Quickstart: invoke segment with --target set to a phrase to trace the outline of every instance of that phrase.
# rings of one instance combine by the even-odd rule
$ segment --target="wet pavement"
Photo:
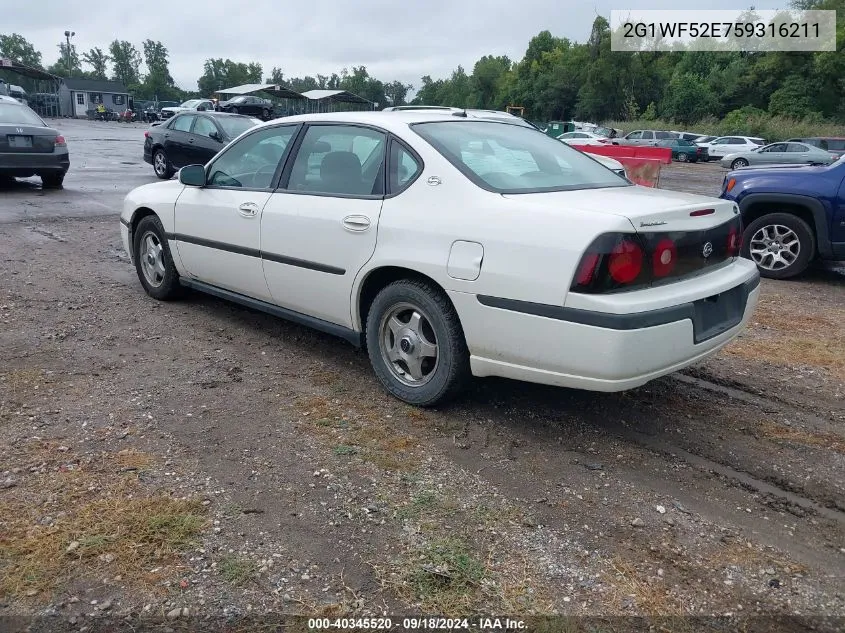
[[[48,123],[66,137],[70,153],[71,167],[66,177],[63,190],[42,190],[40,178],[19,179],[10,187],[0,188],[0,223],[43,218],[100,216],[119,213],[124,196],[135,187],[156,181],[151,166],[143,161],[143,135],[148,126],[141,123],[96,122],[68,119],[49,119]]]

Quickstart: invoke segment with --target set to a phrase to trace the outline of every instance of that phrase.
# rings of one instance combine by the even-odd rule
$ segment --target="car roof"
[[[372,125],[390,130],[400,130],[414,123],[435,122],[487,121],[491,123],[510,124],[526,127],[520,118],[511,115],[513,122],[509,121],[507,117],[478,117],[464,118],[447,111],[395,110],[386,112],[382,111],[350,112],[322,113],[295,115],[272,120],[261,124],[264,126],[303,122],[330,122]]]
[[[12,103],[18,105],[22,105],[21,103],[14,98],[9,96],[1,95],[0,96],[0,102],[7,103]]]

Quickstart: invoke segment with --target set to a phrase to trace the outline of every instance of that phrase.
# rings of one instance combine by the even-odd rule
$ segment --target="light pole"
[[[71,62],[71,57],[70,38],[75,36],[75,32],[67,30],[64,33],[66,40],[66,66],[68,77],[70,77],[72,73]]]

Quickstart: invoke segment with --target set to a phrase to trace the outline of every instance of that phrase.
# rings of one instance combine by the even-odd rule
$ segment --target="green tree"
[[[114,40],[109,46],[109,50],[113,65],[113,78],[122,82],[126,87],[137,86],[140,82],[140,72],[141,56],[138,50],[131,42],[118,40]]]
[[[21,35],[16,33],[6,35],[0,34],[0,58],[6,58],[11,59],[23,65],[35,68],[42,68],[42,56],[26,38]]]
[[[103,50],[98,47],[94,47],[87,52],[83,53],[82,59],[84,63],[88,64],[93,69],[90,74],[91,78],[104,80],[107,79],[107,66],[110,58]]]
[[[802,119],[808,116],[820,116],[814,109],[814,101],[812,80],[796,76],[789,76],[783,83],[781,87],[774,91],[770,97],[768,109],[770,114],[783,116],[798,119]]]
[[[261,83],[263,74],[261,64],[253,62],[247,63],[236,62],[230,59],[212,58],[205,61],[203,74],[197,82],[200,93],[207,96],[224,89],[246,84]]]
[[[66,77],[74,75],[78,77],[82,74],[79,56],[75,45],[71,44],[69,49],[66,42],[61,42],[56,46],[59,50],[59,59],[53,64],[47,68],[47,71],[53,74]]]
[[[407,103],[406,99],[409,91],[413,89],[413,86],[409,84],[404,84],[397,80],[384,85],[384,93],[391,105],[396,106],[404,105]]]
[[[662,114],[672,120],[687,124],[694,123],[712,112],[715,104],[715,100],[700,76],[690,73],[676,73],[667,88],[667,92],[661,110]]]
[[[511,69],[512,61],[506,56],[495,57],[491,56],[484,56],[474,65],[471,83],[473,106],[486,109],[503,108],[505,99],[503,92],[506,78]]]
[[[265,83],[269,84],[280,85],[284,84],[284,74],[281,69],[277,67],[273,67],[269,77],[265,78]]]

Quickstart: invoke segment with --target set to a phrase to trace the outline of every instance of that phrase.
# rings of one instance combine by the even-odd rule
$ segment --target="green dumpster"
[[[546,128],[546,134],[554,138],[564,133],[569,132],[574,130],[574,124],[571,122],[555,121],[551,121]]]

